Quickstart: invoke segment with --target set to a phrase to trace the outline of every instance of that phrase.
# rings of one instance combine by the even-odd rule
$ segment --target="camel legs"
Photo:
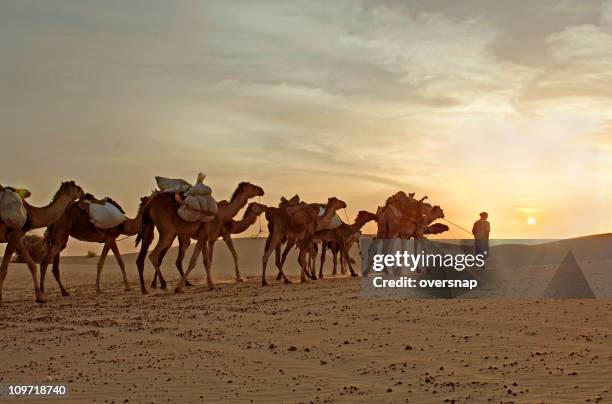
[[[166,282],[162,275],[160,266],[163,257],[162,253],[170,247],[175,237],[174,235],[168,234],[160,234],[159,240],[156,246],[153,250],[149,255],[149,259],[155,269],[157,275],[160,281],[160,287],[163,291],[167,288]]]
[[[207,282],[210,290],[214,290],[214,285],[211,278],[210,271],[209,254],[206,241],[202,239],[198,239],[193,252],[187,269],[176,288],[174,293],[181,293],[185,284],[187,278],[196,265],[198,256],[202,253],[203,258],[203,262],[207,273]]]
[[[36,302],[40,303],[44,303],[45,301],[44,297],[39,285],[39,280],[36,273],[37,266],[33,261],[22,241],[21,234],[17,233],[10,234],[0,269],[0,301],[1,303],[3,285],[8,269],[9,264],[15,249],[19,252],[25,260],[32,276],[36,298]]]
[[[322,248],[320,262],[319,278],[323,278],[323,269],[326,256],[327,247],[327,243],[325,242],[322,243]]]
[[[280,255],[280,251],[282,246],[282,242],[277,248],[277,267],[279,271],[277,275],[276,280],[280,280],[282,276],[282,269],[286,260],[287,257],[291,249],[292,248],[293,248],[295,244],[295,240],[287,240],[285,247],[285,248],[282,253],[282,255]]]
[[[110,247],[113,254],[114,255],[119,266],[121,271],[124,283],[125,289],[123,290],[127,291],[131,291],[132,289],[128,282],[125,270],[125,266],[122,257],[115,240],[113,240]]]
[[[60,254],[56,254],[53,260],[52,271],[52,272],[57,283],[60,289],[62,297],[63,296],[69,296],[69,294],[65,289],[61,281],[60,276]]]
[[[142,230],[142,235],[141,246],[136,262],[138,270],[141,289],[141,294],[148,294],[144,281],[144,270],[145,260],[149,247],[153,240],[154,235],[153,231],[154,229],[152,225],[144,226]]]
[[[306,259],[307,247],[303,244],[306,242],[302,241],[301,240],[299,247],[299,251],[298,262],[301,268],[300,274],[301,282],[307,282],[307,275],[306,277],[307,265]]]
[[[11,260],[13,254],[15,250],[15,243],[8,241],[3,257],[2,262],[0,265],[0,305],[2,302],[2,293],[4,280],[7,274],[9,264]]]
[[[235,270],[235,278],[237,282],[242,282],[246,281],[242,277],[239,270],[238,261],[238,256],[236,251],[234,247],[232,239],[230,235],[225,235],[224,234],[223,239],[227,246],[232,256],[234,262]]]
[[[60,258],[60,254],[62,247],[56,244],[51,246],[49,251],[40,264],[40,284],[41,290],[44,294],[44,286],[46,273],[49,263],[52,263],[52,272],[60,289],[62,296],[69,296],[69,294],[66,290],[61,282],[59,262]]]
[[[332,255],[333,265],[332,275],[336,275],[337,274],[338,254],[338,246],[332,246],[331,251],[332,251]]]
[[[284,236],[279,233],[273,233],[269,237],[270,242],[266,243],[267,247],[263,254],[262,261],[262,286],[266,286],[268,284],[265,277],[266,269],[268,260],[271,253],[279,248],[284,238]],[[287,278],[284,273],[282,269],[282,263],[278,267],[279,273],[286,283],[291,283]],[[277,253],[277,257],[280,256],[279,251]]]
[[[351,277],[355,277],[359,276],[355,272],[352,266],[352,264],[349,255],[349,251],[346,245],[346,243],[342,242],[340,243],[339,243],[341,258],[343,258],[346,263],[347,261],[351,275]]]
[[[187,250],[189,246],[191,241],[189,236],[185,237],[186,236],[178,236],[179,243],[178,254],[177,253],[176,266],[179,273],[182,278],[184,274],[183,267],[183,261]],[[187,280],[185,280],[185,286],[192,286],[192,284]]]
[[[108,241],[104,245],[97,264],[96,288],[96,293],[101,293],[100,284],[100,280],[101,274],[104,264],[106,258],[110,249],[110,245]]]

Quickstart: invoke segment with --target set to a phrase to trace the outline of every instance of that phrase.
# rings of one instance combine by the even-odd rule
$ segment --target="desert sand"
[[[34,302],[30,276],[24,264],[13,264],[6,279],[3,305],[0,310],[2,364],[0,368],[0,384],[50,382],[68,384],[69,394],[56,402],[285,402],[546,402],[612,402],[612,299],[571,300],[515,299],[415,299],[385,300],[364,298],[360,288],[360,279],[343,276],[287,285],[277,282],[263,289],[258,282],[262,239],[237,240],[243,274],[250,278],[243,285],[231,282],[233,267],[224,246],[218,245],[213,272],[218,288],[212,292],[206,288],[201,267],[194,272],[197,285],[176,296],[172,291],[178,279],[172,251],[164,262],[163,271],[170,283],[169,291],[151,290],[149,295],[141,296],[133,255],[126,256],[128,276],[135,291],[125,293],[117,266],[110,256],[102,278],[103,295],[95,295],[95,259],[69,257],[63,260],[63,281],[72,296],[61,297],[50,270],[46,284],[47,304],[39,305]],[[553,277],[554,268],[545,262],[535,271],[523,268],[535,280]],[[584,273],[607,271],[609,261],[582,262]],[[297,282],[297,268],[292,264],[287,270]],[[152,267],[147,263],[146,279],[152,280]],[[271,265],[268,278],[272,279],[276,272]],[[543,290],[547,282],[540,280]]]

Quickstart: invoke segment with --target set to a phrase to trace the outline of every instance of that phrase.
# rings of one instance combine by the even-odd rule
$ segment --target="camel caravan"
[[[103,244],[102,251],[97,263],[96,292],[101,293],[100,278],[108,253],[112,251],[121,271],[126,292],[132,290],[128,282],[123,261],[117,243],[119,237],[136,236],[136,245],[140,248],[136,262],[142,295],[148,293],[144,278],[146,255],[155,270],[151,287],[168,288],[161,269],[164,256],[178,238],[178,253],[175,264],[180,277],[175,293],[191,285],[188,278],[201,255],[209,290],[215,287],[211,274],[215,241],[223,239],[233,257],[236,282],[245,282],[239,270],[238,257],[231,235],[243,233],[263,215],[267,221],[268,234],[263,252],[261,286],[269,285],[266,275],[269,257],[273,254],[277,271],[276,279],[291,283],[283,270],[287,256],[292,249],[297,248],[301,282],[324,277],[323,270],[327,250],[331,251],[333,260],[333,275],[337,274],[338,257],[342,274],[349,272],[352,277],[358,276],[349,252],[360,239],[363,226],[369,222],[377,222],[378,228],[371,250],[392,239],[421,240],[427,235],[447,231],[448,227],[435,221],[445,217],[441,207],[424,202],[427,197],[416,199],[413,193],[397,192],[373,213],[364,210],[359,211],[354,223],[343,222],[337,212],[347,207],[346,202],[331,196],[326,203],[306,203],[297,194],[289,199],[282,197],[277,207],[267,206],[250,200],[264,196],[263,188],[248,182],[240,182],[229,199],[216,201],[212,195],[212,189],[204,184],[205,174],[199,173],[195,185],[181,179],[155,177],[158,187],[150,195],[142,197],[136,216],[129,219],[121,206],[109,197],[98,199],[71,181],[63,182],[49,204],[43,207],[31,206],[27,201],[30,191],[0,186],[0,240],[6,247],[0,268],[0,305],[4,280],[14,252],[23,258],[31,273],[37,302],[44,302],[45,275],[49,264],[62,296],[70,295],[61,281],[60,256],[71,237],[80,241]],[[47,228],[38,246],[29,240],[28,231]],[[186,271],[183,268],[183,259],[193,239],[196,243]],[[155,229],[158,235],[156,244],[149,253],[149,249],[155,238]],[[320,254],[320,263],[317,277],[316,260]],[[37,275],[37,263],[40,268],[40,279]],[[242,218],[236,217],[244,208]]]

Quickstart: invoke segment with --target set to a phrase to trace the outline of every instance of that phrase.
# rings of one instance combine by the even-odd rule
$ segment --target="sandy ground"
[[[146,296],[139,295],[133,257],[128,257],[128,275],[135,291],[124,292],[117,267],[110,260],[103,277],[103,295],[94,293],[95,260],[68,258],[64,267],[64,283],[73,296],[61,297],[51,276],[47,283],[48,304],[34,304],[29,273],[22,264],[13,265],[5,282],[4,303],[0,308],[1,346],[0,384],[53,382],[68,384],[69,396],[57,402],[338,402],[586,402],[612,402],[612,299],[580,300],[490,299],[468,300],[375,300],[362,297],[359,279],[340,277],[289,285],[277,283],[263,289],[254,277],[244,284],[220,282],[216,291],[206,289],[200,268],[195,273],[198,284],[180,295],[156,290]],[[251,276],[259,272],[256,244],[240,243],[243,272]],[[224,280],[231,276],[231,263],[221,245],[214,278]],[[163,267],[172,287],[177,281],[171,258]],[[150,265],[146,277],[151,280]]]

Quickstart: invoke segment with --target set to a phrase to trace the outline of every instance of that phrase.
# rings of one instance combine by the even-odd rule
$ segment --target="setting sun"
[[[535,217],[529,217],[527,220],[527,224],[530,225],[536,225],[537,223],[537,221]]]

